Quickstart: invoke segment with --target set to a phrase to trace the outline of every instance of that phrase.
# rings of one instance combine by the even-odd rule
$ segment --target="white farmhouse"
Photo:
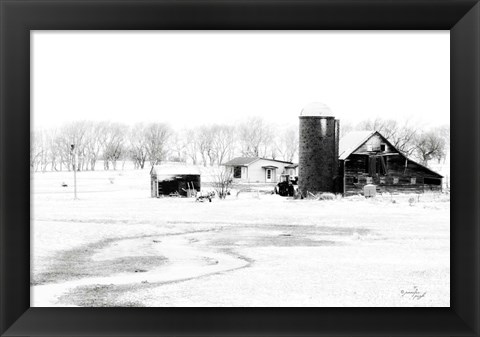
[[[224,165],[232,170],[234,180],[236,181],[254,183],[274,183],[279,181],[279,176],[282,174],[287,174],[291,172],[292,167],[297,168],[294,164],[290,162],[276,160],[257,157],[237,157],[225,163]]]

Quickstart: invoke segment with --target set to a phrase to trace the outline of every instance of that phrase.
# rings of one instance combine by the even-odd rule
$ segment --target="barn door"
[[[374,177],[376,177],[378,174],[385,175],[387,174],[387,169],[384,157],[382,156],[370,156],[369,159],[369,167],[368,165],[369,171],[369,176]]]
[[[377,172],[377,158],[374,156],[370,156],[369,159],[369,176],[374,177],[376,176]]]

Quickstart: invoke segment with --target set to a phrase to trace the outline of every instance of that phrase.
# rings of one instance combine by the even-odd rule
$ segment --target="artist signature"
[[[406,290],[401,290],[401,293],[402,297],[406,297],[411,299],[414,300],[419,300],[423,298],[426,294],[426,292],[423,292],[419,291],[417,286],[415,286],[414,285],[413,290],[405,291]]]

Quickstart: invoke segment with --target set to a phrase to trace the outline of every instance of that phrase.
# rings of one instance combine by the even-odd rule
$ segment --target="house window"
[[[398,177],[394,177],[393,180],[393,184],[398,184],[399,180],[399,178]]]
[[[270,181],[271,177],[271,170],[269,169],[267,169],[267,179],[269,179]]]
[[[411,184],[416,184],[416,178],[414,177],[413,176],[410,180]]]
[[[233,177],[236,178],[241,178],[241,172],[242,167],[240,166],[235,166],[234,169]]]
[[[386,151],[386,144],[381,144],[380,146],[380,150],[383,152]]]

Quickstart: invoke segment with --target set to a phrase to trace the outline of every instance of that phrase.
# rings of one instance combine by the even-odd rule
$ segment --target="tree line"
[[[139,123],[130,127],[120,123],[107,122],[75,121],[56,128],[31,131],[30,165],[33,171],[60,171],[73,169],[73,160],[72,145],[74,145],[77,156],[77,171],[97,170],[97,162],[102,161],[104,170],[115,170],[124,166],[126,161],[132,161],[136,169],[142,169],[146,166],[155,165],[165,161],[187,162],[197,165],[212,166],[219,165],[237,156],[251,157],[256,156],[292,162],[297,160],[299,142],[298,125],[280,127],[259,117],[252,117],[236,125],[224,124],[205,125],[174,131],[167,123]],[[365,120],[355,125],[341,123],[341,136],[352,130],[378,130],[398,149],[408,156],[413,157],[425,164],[434,159],[441,160],[445,158],[449,145],[449,127],[445,126],[424,130],[413,124],[377,118],[373,120]]]
[[[115,170],[124,165],[126,161],[132,161],[135,168],[142,169],[146,166],[157,165],[164,161],[188,162],[197,165],[212,166],[222,164],[236,156],[257,156],[292,161],[298,152],[298,131],[292,126],[280,131],[260,118],[251,118],[237,125],[220,124],[199,126],[181,130],[175,130],[165,123],[139,123],[130,127],[121,123],[105,122],[77,121],[66,124],[58,128],[45,129],[32,131],[31,136],[30,165],[34,171],[60,171],[73,169],[73,158],[72,145],[74,145],[77,157],[77,171],[97,170],[97,162],[102,161],[104,170]]]

